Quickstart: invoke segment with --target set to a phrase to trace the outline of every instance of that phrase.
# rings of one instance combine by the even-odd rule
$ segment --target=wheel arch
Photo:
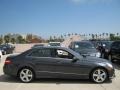
[[[89,79],[91,79],[91,74],[92,76],[93,71],[99,68],[100,69],[104,69],[106,71],[107,75],[108,78],[109,76],[109,74],[107,68],[100,66],[94,68],[90,71],[89,75]]]
[[[18,77],[21,70],[25,68],[32,70],[32,71],[34,75],[34,79],[36,76],[36,74],[34,69],[30,66],[23,66],[19,68],[17,72],[17,77]]]

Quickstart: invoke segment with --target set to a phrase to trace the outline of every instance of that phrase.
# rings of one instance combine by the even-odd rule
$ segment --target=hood
[[[95,57],[87,56],[87,58],[86,56],[84,60],[91,62],[96,62],[100,63],[103,62],[101,63],[105,62],[109,62],[109,63],[111,62],[105,59]]]

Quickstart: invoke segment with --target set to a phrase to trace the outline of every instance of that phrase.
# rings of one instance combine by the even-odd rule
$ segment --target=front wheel
[[[92,72],[91,77],[92,81],[94,81],[96,83],[102,83],[106,81],[108,77],[107,73],[105,69],[97,68],[99,69],[96,69]]]
[[[34,78],[34,74],[32,70],[28,68],[22,68],[24,69],[20,70],[19,74],[19,78],[22,82],[27,83],[31,82]]]

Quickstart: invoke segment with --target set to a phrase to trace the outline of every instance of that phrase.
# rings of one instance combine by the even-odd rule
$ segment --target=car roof
[[[36,49],[44,48],[57,49],[65,49],[65,50],[70,48],[61,47],[53,46],[39,46],[37,47],[33,47]]]
[[[71,43],[92,43],[89,41],[74,41]]]

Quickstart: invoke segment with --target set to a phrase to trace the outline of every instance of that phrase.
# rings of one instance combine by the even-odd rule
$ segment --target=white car
[[[2,59],[2,51],[0,49],[0,62]]]

